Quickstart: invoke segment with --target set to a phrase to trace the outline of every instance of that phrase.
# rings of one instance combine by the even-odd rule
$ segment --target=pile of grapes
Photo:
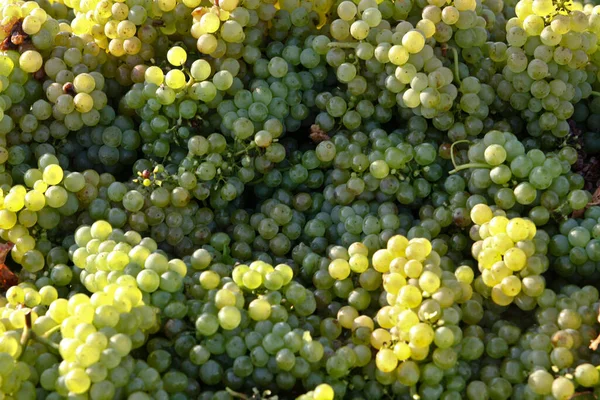
[[[343,400],[584,400],[600,398],[600,108],[600,6],[585,0],[0,0],[0,400]]]

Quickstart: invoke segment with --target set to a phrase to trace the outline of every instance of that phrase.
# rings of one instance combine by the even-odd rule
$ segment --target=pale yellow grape
[[[39,19],[34,16],[29,15],[24,18],[22,24],[23,31],[29,35],[33,35],[39,32],[41,27],[42,23]]]
[[[505,233],[509,221],[506,217],[502,216],[496,216],[490,220],[488,224],[488,228],[491,235],[495,235],[501,233]]]
[[[247,272],[243,274],[242,281],[244,286],[249,289],[251,290],[256,289],[262,284],[262,278],[261,274],[257,272],[252,270],[248,270]]]
[[[236,303],[236,297],[234,293],[229,290],[225,289],[221,289],[216,293],[214,301],[215,306],[220,309],[226,306],[234,306]]]
[[[534,222],[525,218],[525,223],[528,229],[528,235],[527,240],[532,240],[535,236],[537,232],[537,228]]]
[[[438,290],[441,284],[440,278],[434,273],[430,271],[424,271],[419,278],[419,285],[421,289],[429,293],[433,293]]]
[[[424,347],[428,346],[433,342],[435,335],[433,328],[427,323],[420,322],[412,327],[409,332],[410,344],[417,347]]]
[[[410,308],[414,308],[420,305],[422,301],[422,295],[419,289],[410,285],[402,287],[398,295],[398,305]]]
[[[484,239],[491,236],[491,235],[489,231],[489,223],[486,222],[479,227],[479,236],[483,239]]]
[[[320,384],[314,389],[313,394],[313,399],[316,400],[333,400],[335,395],[333,388],[328,384],[324,383],[323,383],[321,384]]]
[[[390,312],[392,308],[389,306],[384,306],[378,311],[376,316],[375,318],[379,326],[386,329],[389,329],[395,326],[395,321],[390,313]],[[338,320],[339,322],[339,318],[338,316]]]
[[[407,51],[412,54],[416,54],[422,50],[425,44],[425,38],[421,32],[413,30],[406,33],[402,38],[402,44]]]
[[[339,280],[344,280],[350,275],[351,269],[348,261],[341,259],[336,259],[329,264],[328,271],[332,278]]]
[[[398,359],[400,361],[404,361],[410,358],[411,356],[411,349],[409,345],[407,343],[403,342],[398,342],[394,345],[393,350],[394,354]]]
[[[218,16],[212,13],[205,13],[201,18],[199,23],[204,33],[213,33],[219,30],[221,22]]]
[[[380,249],[373,254],[372,261],[373,268],[377,271],[383,273],[389,271],[390,262],[394,259],[393,254],[389,250],[385,249]]]
[[[93,99],[89,94],[85,93],[78,93],[74,98],[74,102],[75,108],[78,112],[83,113],[89,112],[93,107],[94,103]]]
[[[404,266],[404,270],[407,277],[412,278],[419,278],[420,275],[423,270],[423,266],[422,263],[416,260],[409,260]]]
[[[368,36],[370,29],[369,25],[364,21],[360,20],[352,23],[350,27],[350,33],[354,39],[358,40],[362,40],[366,38]]]
[[[1,208],[0,213],[0,229],[11,229],[17,222],[17,214],[11,211],[6,210]]]
[[[346,0],[340,3],[337,8],[337,12],[339,17],[343,20],[348,22],[352,21],[355,17],[357,13],[357,8],[354,2]]]
[[[501,286],[498,284],[492,288],[491,295],[492,301],[497,304],[501,306],[506,306],[512,303],[514,297],[508,296],[502,291]]]
[[[152,83],[157,85],[160,86],[164,81],[164,76],[163,72],[159,67],[155,66],[150,66],[145,72],[145,79],[148,83]]]
[[[503,254],[509,249],[513,247],[514,247],[514,243],[510,237],[506,234],[502,233],[499,234],[494,236],[490,238],[492,243],[492,247],[496,248],[501,254]]]
[[[392,337],[390,333],[385,329],[381,328],[377,328],[371,333],[370,342],[372,347],[376,349],[380,349],[386,344],[392,342]]]
[[[12,212],[16,212],[21,210],[25,205],[25,200],[24,196],[20,193],[8,193],[4,199],[4,208]]]
[[[423,19],[418,22],[416,26],[416,29],[423,33],[423,34],[426,38],[430,38],[436,33],[436,29],[435,25],[432,21],[425,19]]]
[[[51,164],[44,168],[42,177],[44,182],[49,185],[57,185],[62,181],[64,174],[63,170],[60,166],[55,164]]]
[[[219,311],[218,316],[219,322],[221,327],[226,330],[230,330],[234,329],[238,327],[241,321],[241,314],[238,308],[234,306],[225,306]]]
[[[474,277],[474,273],[472,269],[468,266],[462,266],[458,267],[455,271],[455,275],[458,281],[463,282],[469,284],[473,281]]]
[[[215,289],[220,283],[220,277],[216,272],[212,271],[203,271],[200,276],[199,278],[199,282],[203,288],[208,290]]]
[[[350,267],[352,271],[357,273],[361,273],[367,270],[369,266],[369,262],[368,258],[364,255],[360,254],[356,254],[352,256],[351,255],[349,262]]]
[[[470,216],[472,220],[475,224],[480,225],[490,221],[493,217],[493,213],[491,209],[488,205],[484,204],[477,204],[472,208],[470,212]]]
[[[388,52],[389,61],[398,66],[403,66],[409,59],[410,55],[408,51],[404,46],[400,45],[393,45]]]
[[[28,50],[23,52],[19,58],[19,65],[22,70],[26,72],[31,73],[38,71],[42,67],[43,63],[43,59],[41,55],[36,51],[32,50]]]
[[[175,46],[171,48],[170,48],[167,53],[167,59],[170,64],[174,66],[179,66],[184,65],[187,59],[187,54],[185,50],[181,47],[179,46]]]
[[[76,394],[81,394],[86,392],[90,388],[91,382],[90,378],[85,371],[81,368],[75,368],[68,373],[65,377],[65,385],[68,390]]]
[[[511,239],[515,242],[521,241],[527,239],[529,236],[529,230],[530,226],[525,219],[519,218],[514,218],[507,222],[506,228],[506,232]]]
[[[502,256],[498,250],[494,249],[484,249],[479,253],[478,260],[482,268],[486,269],[490,269],[494,263],[502,260]]]
[[[404,266],[408,260],[406,258],[402,257],[395,257],[390,264],[389,272],[393,273],[397,273],[404,277],[406,277],[404,270]]]
[[[354,330],[358,328],[359,327],[366,327],[372,330],[374,330],[374,323],[372,319],[368,316],[364,315],[360,315],[362,316],[357,317],[354,321],[352,329]]]
[[[421,261],[425,260],[431,251],[431,246],[429,242],[423,241],[419,241],[411,240],[405,251],[406,257],[410,260],[414,260]]]
[[[521,280],[516,276],[512,275],[506,277],[502,280],[500,285],[502,291],[505,295],[513,297],[517,295],[521,290]]]
[[[542,17],[546,17],[547,16],[555,11],[555,7],[552,0],[533,0],[532,5],[532,11],[537,15]]]
[[[533,0],[521,0],[516,3],[515,9],[515,13],[517,17],[521,20],[524,20],[527,16],[532,14],[533,12],[532,8]]]
[[[456,7],[452,6],[447,6],[443,8],[441,16],[444,23],[448,25],[453,25],[459,20],[460,14]]]
[[[390,238],[387,243],[387,248],[392,254],[395,257],[405,256],[405,251],[409,243],[408,239],[401,235],[395,235]],[[365,249],[364,244],[360,243]],[[350,247],[354,246],[354,244]],[[349,251],[350,253],[350,248]]]
[[[175,69],[168,72],[165,76],[165,81],[166,85],[175,90],[180,89],[184,87],[186,83],[185,74],[180,70]]]
[[[282,275],[283,279],[283,285],[287,285],[292,280],[293,276],[293,270],[289,265],[283,264],[278,264],[274,269]]]
[[[508,250],[504,255],[503,260],[507,267],[513,271],[518,271],[522,270],[525,266],[527,262],[527,257],[524,251],[519,248],[515,247]]]
[[[354,321],[359,315],[358,311],[354,307],[350,306],[342,306],[338,311],[337,315],[337,319],[341,326],[346,329],[351,329],[354,323]]]
[[[390,372],[394,370],[397,366],[399,361],[398,358],[391,349],[385,348],[379,350],[376,356],[376,365],[379,370],[383,372]]]
[[[384,275],[383,280],[383,286],[385,290],[389,293],[396,295],[402,287],[406,285],[406,279],[401,275],[397,273],[389,273]]]
[[[507,267],[505,262],[503,261],[499,261],[495,263],[494,263],[490,271],[494,279],[499,282],[503,280],[505,278],[511,275],[512,275],[513,271],[509,268]],[[487,271],[486,269],[484,272]]]
[[[218,4],[221,9],[227,11],[231,12],[232,11],[238,6],[239,1],[237,0],[220,0]]]

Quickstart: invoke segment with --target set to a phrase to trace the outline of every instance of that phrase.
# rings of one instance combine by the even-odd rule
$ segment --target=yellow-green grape
[[[28,50],[23,52],[19,58],[19,65],[22,70],[29,73],[33,73],[37,71],[42,67],[43,63],[43,59],[40,53],[36,51],[32,50]]]
[[[242,281],[243,286],[251,290],[257,289],[262,283],[262,278],[261,274],[257,272],[252,270],[249,270],[243,274]]]
[[[502,292],[506,295],[513,297],[520,293],[521,289],[521,280],[516,276],[512,275],[504,278],[500,283]]]
[[[502,260],[502,256],[498,250],[491,248],[485,249],[480,252],[477,258],[480,265],[483,269],[490,269],[494,263]]]
[[[175,69],[168,72],[165,76],[165,81],[166,85],[175,90],[180,89],[184,87],[186,83],[185,74],[180,70]]]
[[[364,255],[360,254],[356,254],[351,256],[348,262],[352,271],[356,273],[361,273],[367,270],[369,266],[369,262],[368,258]]]
[[[271,311],[271,305],[267,300],[258,298],[250,302],[248,306],[248,314],[251,319],[255,321],[261,321],[266,320],[270,317]]]
[[[333,400],[335,395],[333,388],[329,385],[325,383],[321,384],[320,384],[314,389],[313,394],[313,399],[316,400]]]
[[[420,305],[422,301],[422,295],[421,291],[417,288],[410,285],[406,285],[399,290],[398,297],[398,305],[403,306],[410,308],[414,308]]]
[[[181,66],[186,63],[187,57],[187,52],[181,47],[179,46],[175,46],[168,50],[167,55],[167,59],[170,64],[174,66]]]
[[[109,223],[105,221],[100,220],[93,223],[90,229],[90,231],[92,238],[97,239],[102,241],[107,239],[112,231],[112,227]]]
[[[409,244],[405,250],[406,258],[413,260],[424,261],[430,253],[432,249],[431,243],[425,239],[412,239]]]
[[[63,177],[63,169],[59,165],[53,164],[49,164],[43,171],[43,180],[46,184],[51,185],[57,185],[62,181]]]
[[[220,275],[213,271],[203,271],[200,276],[199,278],[199,282],[204,289],[209,290],[214,289],[218,287],[220,283]]]
[[[470,214],[471,219],[476,225],[481,225],[490,221],[493,217],[493,213],[490,207],[484,204],[477,204],[471,209]]]
[[[349,246],[348,251],[349,256],[352,256],[358,254],[365,256],[368,256],[369,252],[367,247],[361,242],[355,242]],[[390,250],[391,252],[390,246],[390,242],[395,238],[400,237],[402,236],[393,236],[388,242],[387,247],[388,245],[388,250]]]
[[[383,287],[387,292],[395,295],[399,292],[402,287],[406,285],[406,279],[401,275],[397,273],[389,273],[384,275],[383,280]]]
[[[241,314],[238,308],[234,306],[224,306],[218,313],[219,324],[222,328],[226,330],[230,330],[234,329],[238,327],[241,321]]]
[[[504,233],[500,233],[484,240],[484,242],[489,240],[491,247],[497,249],[502,255],[510,248],[514,247],[514,243],[508,235]]]
[[[220,28],[221,22],[218,16],[212,13],[206,13],[201,17],[200,22],[201,27],[205,33],[212,33],[216,32]]]
[[[341,326],[346,329],[352,329],[355,320],[359,315],[358,311],[352,306],[342,306],[338,311],[337,315],[337,319]]]
[[[376,356],[376,365],[379,370],[383,372],[391,372],[395,370],[398,365],[399,360],[398,359],[392,350],[388,348],[384,348],[379,350]]]
[[[372,264],[374,269],[379,272],[384,273],[389,271],[390,264],[393,259],[393,254],[389,250],[385,249],[381,249],[376,251],[373,255],[372,260]]]
[[[497,304],[501,306],[506,306],[512,303],[513,299],[513,297],[512,296],[508,296],[502,291],[501,286],[498,284],[492,288],[491,295],[492,301]]]
[[[406,262],[404,266],[404,270],[405,274],[408,278],[419,278],[420,275],[423,270],[423,266],[421,262],[418,261],[413,259]]]
[[[220,0],[218,4],[219,4],[219,6],[222,10],[231,12],[232,11],[238,6],[239,1],[237,0]]]
[[[433,328],[427,323],[420,322],[412,327],[409,331],[410,344],[419,347],[424,347],[428,346],[433,342],[435,335]]]
[[[376,349],[380,349],[385,346],[385,344],[392,342],[392,337],[390,333],[385,329],[381,328],[377,328],[371,333],[370,342],[372,347]]]
[[[411,356],[411,349],[409,345],[407,343],[403,342],[399,342],[394,345],[393,350],[394,354],[397,358],[399,361],[403,361],[408,360]]]
[[[507,222],[506,228],[506,232],[511,239],[515,242],[521,241],[527,239],[530,233],[530,226],[526,220],[521,218],[514,218]]]
[[[459,266],[455,271],[455,275],[458,281],[468,284],[471,284],[474,278],[474,271],[468,266]]]
[[[279,264],[273,269],[276,271],[280,273],[283,278],[283,282],[282,285],[286,285],[292,281],[293,277],[293,269],[289,266],[285,264]]]
[[[17,212],[21,210],[25,205],[25,196],[20,192],[10,192],[5,196],[4,201],[4,208],[12,212]]]
[[[525,252],[519,248],[515,247],[508,250],[503,256],[503,260],[506,266],[513,271],[518,271],[522,270],[525,266],[527,262],[527,256]]]
[[[350,275],[351,269],[348,261],[341,259],[335,259],[329,264],[328,271],[332,278],[339,280],[344,280]]]
[[[490,220],[488,224],[488,228],[491,235],[494,235],[506,232],[506,228],[509,221],[506,217],[502,216],[496,216]],[[513,241],[515,241],[514,238]]]
[[[409,53],[414,54],[420,52],[423,48],[425,44],[425,39],[424,35],[420,32],[416,30],[413,30],[406,33],[402,38],[402,45]]]
[[[151,66],[145,70],[145,79],[148,83],[152,83],[158,85],[156,86],[160,86],[164,81],[164,74],[161,68],[160,68],[156,66]]]
[[[441,282],[440,278],[434,273],[430,271],[424,271],[419,278],[419,285],[421,289],[429,293],[433,293],[439,289]]]
[[[405,237],[400,235],[392,236],[388,241],[387,246],[387,250],[395,257],[393,258],[400,257],[404,257],[406,254],[406,250],[409,244],[409,240]]]
[[[81,394],[86,392],[90,387],[91,381],[88,375],[83,368],[73,368],[65,377],[65,385],[68,390],[76,394]]]

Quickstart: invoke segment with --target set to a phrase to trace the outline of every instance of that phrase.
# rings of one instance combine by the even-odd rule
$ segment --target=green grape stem
[[[458,144],[466,143],[470,143],[470,141],[468,140],[459,140],[461,141],[457,141],[453,142],[450,148],[450,155],[451,161],[454,167],[454,169],[448,173],[452,174],[457,172],[463,169],[470,168],[469,166],[462,168],[464,166],[458,166],[455,159],[454,154],[454,146]],[[469,164],[463,164],[466,165],[471,165]]]
[[[600,92],[596,91],[592,91],[589,93],[593,96],[600,97]]]
[[[460,86],[461,82],[459,70],[459,61],[458,52],[456,48],[452,47],[450,47],[451,52],[452,50],[454,61],[454,71],[455,79]]]

